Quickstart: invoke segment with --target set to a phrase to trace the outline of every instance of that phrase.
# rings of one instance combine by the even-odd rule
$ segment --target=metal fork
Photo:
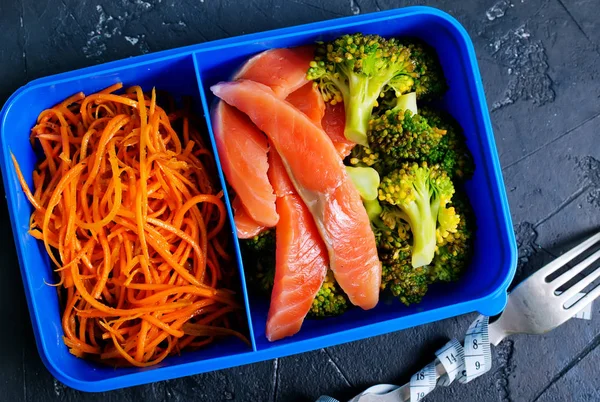
[[[572,304],[566,304],[600,277],[600,266],[563,291],[557,292],[589,267],[600,259],[600,249],[579,263],[549,282],[547,278],[558,271],[571,261],[593,247],[600,243],[600,232],[581,243],[534,273],[521,283],[510,293],[505,309],[499,318],[489,326],[490,343],[497,345],[508,335],[520,333],[531,334],[541,334],[546,333],[564,323],[582,310],[600,295],[600,285],[596,287]]]
[[[600,259],[600,249],[554,279],[548,281],[548,278],[563,268],[571,261],[585,252],[600,245],[600,234],[599,232],[534,273],[512,290],[509,295],[507,304],[503,312],[498,319],[489,325],[489,337],[492,344],[497,345],[507,336],[513,334],[544,334],[564,323],[582,310],[594,300],[600,296],[600,286],[595,287],[574,303],[569,302],[600,277],[600,266],[575,282],[576,277]],[[409,383],[391,392],[381,395],[366,394],[352,400],[352,402],[397,402],[410,400],[410,390]],[[443,365],[438,361],[436,365],[436,373],[437,379],[446,374]],[[562,287],[564,291],[559,292]]]

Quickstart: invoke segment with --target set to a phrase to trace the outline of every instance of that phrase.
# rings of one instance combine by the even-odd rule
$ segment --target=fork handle
[[[495,346],[499,345],[501,341],[509,335],[509,333],[505,331],[501,323],[501,317],[496,321],[489,324],[488,329],[488,334],[490,343]]]

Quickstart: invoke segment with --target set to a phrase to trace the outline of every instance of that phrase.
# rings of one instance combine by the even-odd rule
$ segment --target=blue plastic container
[[[480,76],[472,43],[465,30],[455,19],[438,10],[425,7],[411,7],[402,9],[344,18],[221,40],[118,61],[36,80],[21,88],[10,97],[0,114],[1,168],[25,291],[39,353],[47,368],[62,383],[83,391],[104,391],[190,375],[289,355],[360,339],[476,311],[486,315],[495,315],[502,311],[507,299],[507,288],[514,275],[517,253],[510,215]],[[268,305],[263,301],[250,298],[245,288],[244,273],[238,243],[234,240],[252,344],[251,348],[236,339],[224,340],[206,349],[169,358],[157,366],[145,369],[127,368],[114,369],[71,356],[63,342],[58,300],[55,288],[45,285],[53,282],[52,267],[42,245],[27,233],[31,208],[20,187],[10,157],[13,151],[30,185],[36,159],[29,141],[29,134],[40,112],[79,91],[88,94],[121,81],[125,86],[140,85],[147,91],[154,86],[178,96],[189,95],[193,97],[199,110],[206,118],[214,151],[214,144],[208,108],[213,99],[208,87],[219,81],[228,79],[234,70],[250,56],[269,48],[295,46],[354,32],[372,33],[387,36],[416,36],[434,46],[439,54],[450,89],[440,105],[451,113],[463,127],[476,164],[475,176],[467,184],[467,191],[475,211],[478,227],[473,262],[460,282],[433,287],[420,305],[406,307],[398,302],[381,303],[373,310],[366,312],[356,308],[339,317],[322,321],[306,320],[301,331],[293,337],[270,344],[264,335]],[[220,180],[224,187],[224,179],[219,167]],[[230,223],[233,216],[228,203]]]

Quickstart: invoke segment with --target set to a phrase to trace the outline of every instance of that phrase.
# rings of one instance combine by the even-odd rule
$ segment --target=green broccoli
[[[331,42],[317,44],[315,56],[307,73],[307,78],[316,82],[326,102],[335,104],[343,101],[346,113],[345,135],[348,140],[367,146],[367,131],[373,108],[377,105],[379,96],[391,88],[397,95],[409,92],[414,85],[414,72],[415,64],[410,58],[410,51],[395,38],[387,39],[377,35],[365,35],[358,33],[342,36]]]
[[[411,255],[411,246],[412,235],[409,224],[404,219],[404,215],[397,213],[399,208],[389,205],[383,205],[379,216],[371,221],[376,237],[380,258],[385,263],[394,263],[400,259],[404,259],[405,254]]]
[[[426,160],[431,163],[437,163],[453,178],[463,180],[467,180],[472,177],[475,168],[472,156],[466,144],[466,140],[458,123],[448,114],[428,108],[420,108],[420,114],[426,118],[431,126],[446,132],[436,148],[435,146],[427,156],[418,160]]]
[[[367,166],[359,166],[357,167],[345,166],[349,177],[356,187],[360,195],[370,220],[378,219],[382,211],[381,207],[378,201],[378,191],[380,183],[380,176],[376,170]]]
[[[414,89],[419,100],[427,100],[441,97],[447,90],[447,85],[439,59],[435,50],[424,42],[420,40],[411,38],[412,39],[404,39],[401,41],[405,46],[409,48],[411,54],[410,58],[414,61],[415,65],[414,72],[418,74],[414,79]]]
[[[267,252],[274,252],[275,248],[275,229],[271,229],[265,230],[253,237],[249,239],[245,239],[241,242],[244,249],[256,255],[261,254]]]
[[[413,267],[411,262],[413,237],[410,226],[404,219],[403,214],[399,214],[396,207],[388,205],[380,206],[380,214],[372,219],[372,226],[377,242],[379,256],[382,262],[382,290],[388,290],[403,303],[407,305],[419,303],[427,292],[429,284],[442,281],[455,281],[460,277],[468,265],[471,257],[474,226],[471,210],[465,195],[461,193],[453,196],[451,206],[445,209],[451,210],[458,223],[456,227],[437,245],[433,261],[428,266]],[[441,225],[438,220],[438,232]],[[377,200],[371,204],[379,204]]]
[[[364,204],[369,219],[372,223],[379,218],[383,210],[381,206],[381,205],[377,199],[373,200],[367,201],[363,201],[363,206]],[[377,238],[378,233],[376,231],[375,234]]]
[[[361,167],[359,166],[371,167],[380,165],[380,160],[379,153],[373,150],[368,147],[356,144],[358,145],[353,147],[350,154],[346,159],[346,163],[352,166]]]
[[[317,293],[308,314],[310,317],[319,318],[341,315],[346,311],[349,306],[348,299],[346,295],[340,288],[335,279],[331,270],[328,270],[327,275],[320,289]]]
[[[377,155],[378,159],[372,163],[379,172],[385,173],[399,166],[403,160],[410,160],[415,161],[426,160],[431,150],[437,147],[445,134],[445,131],[431,126],[426,118],[419,114],[414,114],[415,108],[409,107],[410,103],[407,99],[412,93],[396,98],[396,105],[392,108],[386,110],[379,115],[374,117],[370,120],[367,136],[371,154]]]
[[[439,246],[444,244],[447,240],[450,235],[457,233],[458,229],[458,225],[460,222],[460,217],[453,206],[447,206],[447,202],[443,199],[440,204],[440,209],[438,215],[438,226],[436,230],[436,244]]]
[[[453,202],[449,205],[450,193],[439,197],[440,206],[436,232],[442,240],[437,243],[433,260],[430,265],[416,267],[412,266],[413,242],[413,235],[406,215],[395,206],[376,200],[364,202],[371,220],[372,228],[376,239],[379,257],[382,262],[382,273],[381,290],[388,290],[403,303],[407,305],[420,302],[427,292],[429,283],[441,281],[452,281],[457,279],[467,266],[470,256],[470,245],[473,231],[467,202],[462,195],[452,197]],[[449,231],[442,238],[439,234],[441,229]],[[441,214],[445,214],[444,219],[453,223],[440,222]]]
[[[379,116],[385,113],[386,111],[394,109],[395,110],[410,110],[414,114],[418,114],[417,97],[415,91],[398,96],[394,93],[390,92],[385,93],[380,99],[377,106],[374,110],[373,115],[375,116]]]
[[[438,244],[438,248],[432,263],[429,267],[429,282],[444,281],[453,281],[458,279],[466,268],[470,260],[472,254],[473,238],[475,231],[475,222],[473,218],[473,212],[465,193],[457,192],[452,199],[452,204],[459,219],[457,227],[455,231],[444,238],[442,242]]]
[[[380,216],[372,220],[372,225],[378,245],[378,253],[382,263],[382,273],[381,290],[388,290],[403,303],[407,305],[420,302],[428,288],[428,267],[420,267],[414,268],[411,264],[412,246],[411,248],[412,236],[409,225],[394,212],[395,207],[386,206],[382,208]]]
[[[427,292],[428,288],[428,271],[427,267],[419,267],[415,268],[411,265],[410,258],[392,265],[382,264],[382,287],[385,286],[385,289],[389,289],[393,295],[406,305],[419,303]]]
[[[397,217],[407,222],[410,226],[413,238],[412,251],[412,266],[416,268],[430,264],[433,259],[436,250],[438,217],[441,208],[445,208],[454,193],[454,186],[447,174],[437,165],[430,166],[426,163],[417,164],[407,162],[381,179],[379,190],[379,200],[385,205],[397,207],[388,209],[388,215]]]
[[[240,240],[241,250],[245,260],[249,263],[246,269],[249,283],[262,293],[270,294],[273,287],[275,270],[275,229],[268,229],[250,239]]]

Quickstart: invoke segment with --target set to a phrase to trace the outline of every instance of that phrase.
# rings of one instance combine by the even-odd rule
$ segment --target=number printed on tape
[[[488,327],[489,317],[479,316],[477,320],[471,324],[465,338],[464,345],[464,369],[462,374],[459,378],[459,382],[466,383],[474,379],[487,372],[491,367],[491,351],[488,332]]]
[[[491,369],[491,351],[488,332],[489,317],[480,316],[470,325],[465,338],[464,348],[457,339],[453,339],[436,352],[436,360],[412,376],[410,383],[410,402],[420,401],[438,385],[449,386],[456,378],[462,383],[466,383],[478,377]],[[436,367],[440,362],[446,372],[437,380]]]
[[[411,377],[410,384],[410,401],[413,402],[420,401],[435,388],[436,382],[436,376],[435,363],[432,362],[416,373]]]
[[[436,352],[437,359],[441,362],[446,372],[438,381],[438,384],[442,386],[447,386],[451,384],[457,376],[464,368],[464,349],[457,339],[453,339]]]

